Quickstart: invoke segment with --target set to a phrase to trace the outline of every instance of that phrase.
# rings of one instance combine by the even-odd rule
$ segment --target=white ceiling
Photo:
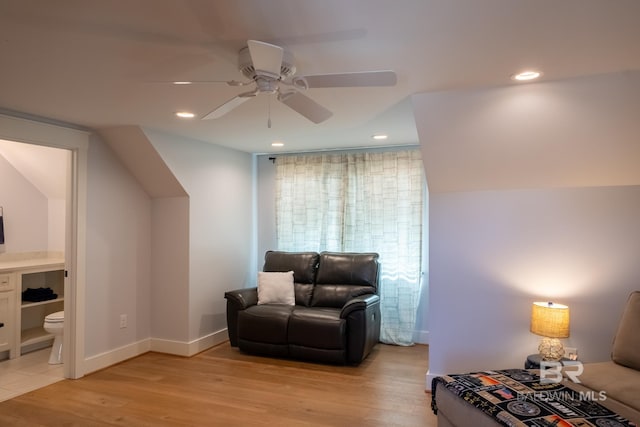
[[[137,125],[251,152],[294,151],[419,143],[411,103],[412,93],[475,89],[512,84],[509,74],[530,67],[542,69],[546,81],[578,76],[640,69],[640,0],[181,0],[141,0],[119,1],[89,0],[0,0],[0,105],[2,109],[53,119],[95,129],[126,125]],[[279,44],[293,53],[299,75],[393,69],[398,74],[398,85],[388,88],[310,89],[306,94],[335,113],[332,118],[317,126],[273,99],[271,103],[272,129],[267,128],[269,96],[263,94],[215,121],[179,120],[172,115],[176,110],[190,110],[201,116],[245,89],[222,84],[177,86],[157,81],[242,79],[236,64],[237,53],[250,38]],[[370,136],[383,131],[391,136],[387,142],[374,142]],[[269,146],[274,139],[287,144],[278,150]]]

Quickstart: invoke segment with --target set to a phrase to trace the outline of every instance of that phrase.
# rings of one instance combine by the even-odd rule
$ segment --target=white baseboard
[[[428,370],[426,374],[425,382],[426,380],[425,387],[425,391],[430,392],[432,391],[431,388],[432,381],[435,377],[442,376],[442,374],[435,374]]]
[[[223,342],[228,339],[227,330],[226,328],[218,331],[197,339],[190,342],[175,341],[156,338],[151,338],[151,351],[189,357]]]
[[[122,347],[84,359],[83,373],[88,374],[100,370],[145,353],[151,351],[181,356],[189,357],[223,342],[228,339],[227,332],[226,328],[189,342],[174,341],[155,338],[148,338]]]
[[[429,331],[419,330],[415,330],[413,336],[413,341],[418,344],[429,344]]]
[[[83,373],[86,374],[97,371],[150,351],[151,343],[151,339],[146,339],[106,352],[84,359],[83,369]]]

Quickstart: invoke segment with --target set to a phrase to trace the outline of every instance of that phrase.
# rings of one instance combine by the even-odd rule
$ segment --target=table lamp
[[[558,361],[564,357],[564,347],[558,338],[565,338],[569,337],[569,308],[565,305],[548,302],[534,302],[532,308],[530,331],[543,337],[538,348],[542,360],[547,361]]]

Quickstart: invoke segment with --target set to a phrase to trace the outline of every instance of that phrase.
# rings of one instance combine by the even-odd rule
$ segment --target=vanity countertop
[[[0,257],[0,273],[5,272],[28,269],[57,268],[63,269],[65,264],[65,258],[58,254],[51,256],[39,256],[39,253],[32,256],[20,256],[12,257],[6,256]]]

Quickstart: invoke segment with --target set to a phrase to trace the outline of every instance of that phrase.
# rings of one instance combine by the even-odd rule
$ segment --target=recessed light
[[[530,70],[528,70],[511,76],[511,79],[517,81],[526,81],[535,79],[540,77],[542,74],[541,72]]]
[[[176,85],[189,85],[193,83],[190,81],[174,81],[173,84]]]
[[[284,146],[284,143],[280,142],[272,142],[271,146],[274,147],[280,147]]]
[[[195,116],[195,114],[191,112],[185,111],[179,111],[175,113],[176,116],[180,118],[194,118]]]
[[[386,140],[388,137],[388,135],[384,134],[377,134],[372,136],[372,138],[375,140]]]

